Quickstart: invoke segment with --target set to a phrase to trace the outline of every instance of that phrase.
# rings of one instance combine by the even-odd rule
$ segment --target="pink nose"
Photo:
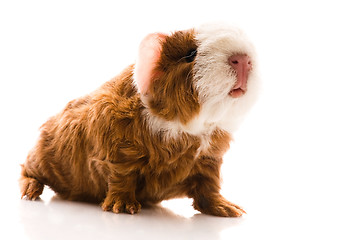
[[[246,70],[246,71],[250,71],[252,67],[252,64],[250,59],[251,58],[246,55],[242,54],[238,54],[231,56],[228,60],[230,65],[237,71],[235,72]]]
[[[237,77],[237,81],[233,89],[241,89],[246,92],[247,86],[247,82],[249,73],[252,68],[252,63],[250,57],[244,54],[236,54],[229,57],[228,61],[231,67],[235,70]]]

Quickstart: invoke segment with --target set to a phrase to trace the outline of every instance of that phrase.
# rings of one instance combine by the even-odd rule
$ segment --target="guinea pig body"
[[[140,45],[139,57],[135,65],[131,65],[119,75],[89,95],[69,102],[64,110],[43,124],[38,142],[30,152],[22,168],[20,183],[22,197],[33,200],[39,197],[45,184],[49,186],[62,198],[72,200],[98,202],[102,204],[102,208],[107,211],[133,213],[139,212],[142,204],[154,204],[166,199],[186,196],[194,199],[193,207],[203,213],[221,216],[240,216],[244,213],[243,209],[223,198],[220,192],[220,169],[224,153],[228,150],[232,132],[253,101],[257,89],[256,82],[253,48],[240,30],[230,27],[212,25],[185,31],[178,31],[171,34],[152,34],[146,37]]]

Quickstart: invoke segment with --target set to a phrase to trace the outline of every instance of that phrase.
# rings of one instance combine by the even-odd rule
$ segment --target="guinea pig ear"
[[[139,47],[137,59],[135,65],[134,74],[134,78],[137,86],[140,93],[145,95],[148,93],[149,87],[151,83],[154,78],[158,73],[155,72],[156,65],[160,58],[162,47],[162,42],[165,40],[166,34],[160,33],[153,33],[146,36],[141,42]]]

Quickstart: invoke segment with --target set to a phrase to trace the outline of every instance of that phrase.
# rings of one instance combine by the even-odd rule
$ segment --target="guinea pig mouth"
[[[238,98],[242,96],[246,93],[247,89],[248,72],[247,71],[247,75],[237,75],[237,79],[235,84],[232,88],[229,93],[230,96],[234,98]]]
[[[234,98],[237,98],[243,96],[246,92],[246,90],[241,88],[241,87],[237,88],[233,88],[229,93],[230,96]]]

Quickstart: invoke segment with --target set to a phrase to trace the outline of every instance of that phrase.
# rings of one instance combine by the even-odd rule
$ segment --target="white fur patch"
[[[254,48],[242,31],[235,27],[221,24],[223,25],[205,25],[196,30],[196,38],[198,42],[198,54],[196,60],[194,69],[195,73],[195,86],[199,94],[199,98],[201,103],[201,112],[197,120],[208,124],[213,123],[218,127],[231,133],[234,132],[247,111],[255,101],[258,90],[256,72],[257,68]],[[228,62],[228,58],[236,54],[245,54],[249,56],[253,64],[253,68],[249,74],[247,92],[242,96],[238,98],[232,98],[229,93],[236,81],[236,74]]]
[[[152,131],[156,132],[163,131],[169,137],[177,137],[180,132],[184,132],[192,135],[196,135],[202,137],[202,141],[206,147],[211,134],[217,127],[230,133],[234,132],[244,116],[256,99],[258,87],[257,84],[255,51],[252,45],[238,28],[226,25],[216,25],[212,24],[203,26],[195,30],[195,35],[198,45],[194,68],[194,85],[199,95],[199,99],[201,107],[200,114],[188,123],[184,125],[178,121],[167,121],[152,114],[146,109],[144,113]],[[247,54],[252,61],[253,67],[248,77],[247,92],[242,96],[238,98],[232,98],[229,93],[236,82],[236,74],[228,62],[228,58],[235,54]]]
[[[199,136],[201,141],[201,145],[196,154],[195,158],[197,158],[201,152],[206,150],[210,146],[210,142],[212,134],[216,127],[216,125],[205,126],[204,123],[197,120],[192,121],[191,124],[184,125],[178,121],[168,121],[160,117],[154,115],[150,113],[149,109],[145,108],[143,112],[143,115],[151,131],[155,134],[162,133],[163,140],[166,141],[170,138],[173,139],[179,137],[181,133],[186,133]]]

